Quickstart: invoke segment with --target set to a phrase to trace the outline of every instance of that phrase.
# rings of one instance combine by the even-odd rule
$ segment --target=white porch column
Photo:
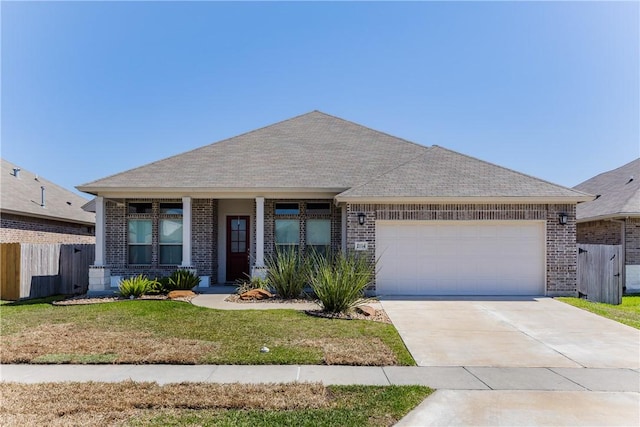
[[[95,255],[94,266],[105,266],[105,251],[106,247],[105,236],[105,202],[103,196],[97,196],[95,200],[96,215],[95,234],[96,243],[95,248]]]
[[[264,267],[264,197],[256,197],[256,248],[255,267]]]
[[[191,267],[191,255],[192,251],[191,230],[192,216],[191,197],[182,197],[183,217],[182,240],[182,267]]]

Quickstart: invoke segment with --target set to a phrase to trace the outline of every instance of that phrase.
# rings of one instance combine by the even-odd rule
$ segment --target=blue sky
[[[640,156],[640,2],[622,2],[286,3],[148,2],[1,2],[1,156],[69,189],[75,186],[304,113],[319,110],[425,145],[439,145],[567,186],[573,186],[593,175],[622,165]]]

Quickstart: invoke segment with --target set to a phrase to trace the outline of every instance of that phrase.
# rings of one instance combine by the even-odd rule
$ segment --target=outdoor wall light
[[[365,223],[366,218],[366,214],[364,213],[358,213],[358,221],[359,225],[364,225]]]
[[[567,224],[568,216],[566,213],[560,213],[559,216],[559,222],[561,225],[565,225]]]

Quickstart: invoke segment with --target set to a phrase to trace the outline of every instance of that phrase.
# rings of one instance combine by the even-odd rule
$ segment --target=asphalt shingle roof
[[[92,192],[113,188],[201,188],[206,189],[229,188],[306,188],[347,189],[385,171],[422,153],[426,147],[391,136],[342,119],[315,111],[250,132],[80,186],[81,191]]]
[[[0,169],[0,190],[1,195],[0,210],[4,212],[9,212],[31,216],[43,217],[70,222],[89,224],[95,224],[95,215],[82,209],[83,205],[87,203],[86,199],[6,160],[2,159]],[[41,206],[41,186],[45,186],[45,208]],[[18,177],[14,176],[14,168],[21,168]]]
[[[314,111],[250,132],[80,186],[80,190],[95,194],[102,192],[144,189],[201,189],[205,190],[232,189],[323,189],[342,194],[337,197],[367,198],[372,197],[518,197],[589,199],[585,194],[435,146],[425,147],[318,111]]]
[[[567,188],[471,157],[437,146],[432,146],[423,154],[361,185],[339,194],[338,199],[377,198],[391,197],[408,198],[443,198],[490,197],[505,198],[518,197],[551,198],[582,198],[590,196]]]
[[[577,205],[577,219],[581,220],[600,217],[625,216],[640,216],[640,158],[615,169],[598,175],[574,187],[575,189],[600,196],[595,200]]]

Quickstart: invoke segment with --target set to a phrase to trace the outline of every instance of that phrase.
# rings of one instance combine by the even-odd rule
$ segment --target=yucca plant
[[[317,254],[311,254],[313,268],[310,269],[309,277],[310,285],[320,302],[324,311],[334,313],[345,312],[365,301],[364,292],[372,281],[374,272],[375,263],[371,263],[363,256],[359,256],[353,253],[345,254],[341,252],[332,257],[327,257]]]
[[[307,280],[308,274],[307,269],[308,263],[301,257],[296,249],[287,249],[285,250],[278,250],[266,259],[267,273],[267,280],[278,296],[287,299],[298,298],[302,293]]]
[[[119,294],[124,297],[133,297],[137,298],[148,292],[154,282],[145,276],[141,274],[140,275],[124,279],[121,280],[119,286]]]
[[[168,291],[175,290],[190,290],[194,287],[198,286],[201,280],[199,276],[188,270],[180,269],[173,272],[168,278],[166,287]]]

